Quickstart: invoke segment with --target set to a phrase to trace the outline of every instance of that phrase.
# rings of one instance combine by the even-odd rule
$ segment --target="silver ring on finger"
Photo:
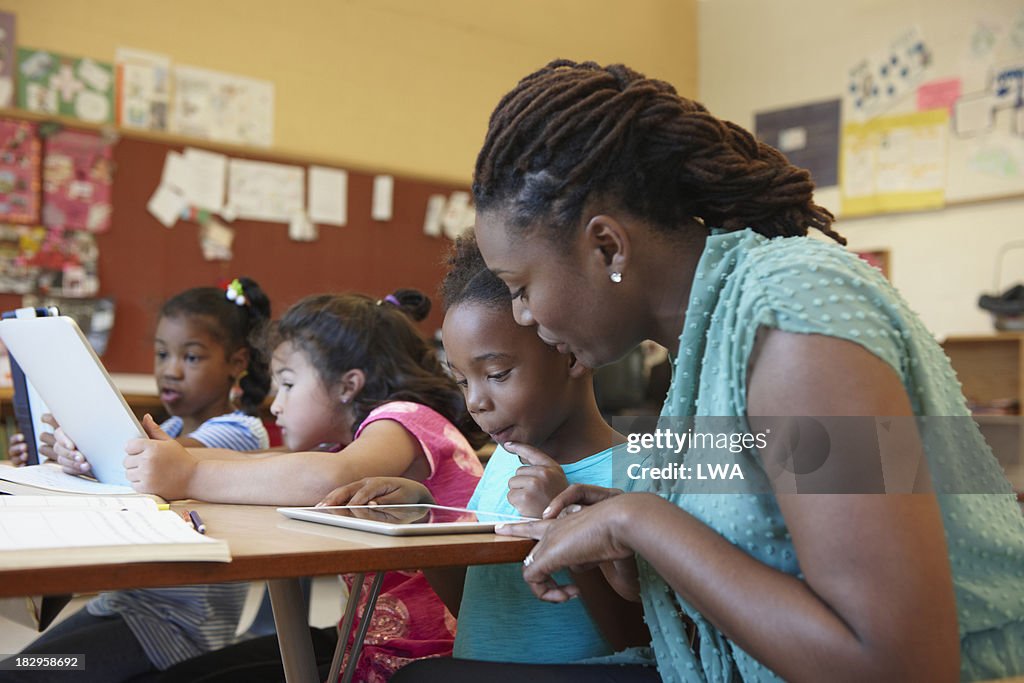
[[[525,567],[529,567],[534,561],[534,557],[532,553],[531,553],[527,555],[523,561],[523,566]]]

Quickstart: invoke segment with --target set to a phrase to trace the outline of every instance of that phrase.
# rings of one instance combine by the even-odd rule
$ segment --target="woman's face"
[[[475,236],[486,264],[508,287],[513,297],[513,312],[516,322],[525,326],[536,326],[538,337],[563,353],[572,353],[587,367],[597,367],[617,360],[641,340],[635,338],[637,307],[629,304],[624,285],[611,283],[607,264],[600,251],[590,246],[582,231],[566,244],[550,240],[539,232],[543,227],[512,236],[502,210],[478,213]]]

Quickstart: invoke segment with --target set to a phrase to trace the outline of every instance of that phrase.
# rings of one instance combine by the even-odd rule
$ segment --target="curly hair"
[[[506,285],[488,269],[476,242],[475,235],[470,231],[456,238],[445,260],[447,271],[440,290],[444,308],[448,310],[459,304],[469,302],[482,304],[492,308],[511,312],[512,298]]]
[[[496,106],[475,167],[473,190],[477,210],[508,209],[514,226],[523,230],[542,221],[559,237],[567,239],[579,222],[586,202],[594,197],[614,201],[634,216],[650,221],[655,228],[670,233],[699,219],[705,226],[732,231],[750,228],[767,237],[803,235],[812,227],[844,245],[847,241],[832,229],[833,214],[813,202],[814,185],[807,170],[792,166],[783,154],[735,124],[712,116],[703,105],[678,95],[671,84],[645,76],[625,66],[557,60],[521,80]]]

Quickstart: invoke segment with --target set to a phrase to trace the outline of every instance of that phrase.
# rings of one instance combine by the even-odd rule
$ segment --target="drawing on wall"
[[[847,111],[855,118],[869,118],[885,112],[911,92],[923,78],[932,62],[932,52],[916,27],[907,31],[891,43],[888,49],[861,60],[849,69],[845,97],[848,104]]]
[[[297,214],[304,214],[305,186],[305,169],[301,167],[231,158],[228,163],[228,206],[230,215],[239,218],[273,222],[290,223]]]
[[[15,15],[7,12],[0,12],[0,107],[11,107],[14,101],[15,49],[16,43],[16,20]]]
[[[273,143],[274,86],[271,82],[187,66],[176,66],[172,124],[176,133],[242,145],[269,146]]]
[[[838,163],[840,128],[840,100],[836,99],[772,111],[757,113],[755,117],[755,131],[758,138],[783,152],[793,165],[810,170],[812,179],[817,187],[835,186],[838,182]]]
[[[1018,136],[1024,136],[1024,63],[995,70],[992,74],[989,84],[984,90],[963,95],[957,99],[953,108],[953,130],[959,137],[970,137],[989,133],[995,129],[997,119],[1004,111],[1009,124],[1007,130]]]
[[[947,144],[949,119],[947,110],[938,109],[922,112],[879,118],[863,123],[847,123],[843,128],[841,151],[841,215],[852,216],[943,207],[945,200]]]
[[[44,144],[42,222],[46,227],[103,232],[110,228],[111,192],[113,177],[113,153],[111,145],[98,134],[61,130],[47,137]]]
[[[116,55],[117,93],[117,123],[122,126],[149,130],[164,131],[168,130],[168,115],[170,104],[170,60],[167,56],[126,48],[118,48]]]
[[[951,126],[956,144],[951,145],[948,197],[953,200],[963,200],[1002,196],[1021,193],[1024,183],[1024,62],[993,68],[985,88],[961,95],[954,105]]]
[[[0,221],[19,223],[39,223],[40,146],[36,124],[30,122],[6,119],[0,119]]]
[[[18,48],[18,106],[29,111],[72,117],[94,123],[112,123],[114,119],[113,99],[114,95],[113,69],[111,65],[90,59],[67,56],[42,50]]]

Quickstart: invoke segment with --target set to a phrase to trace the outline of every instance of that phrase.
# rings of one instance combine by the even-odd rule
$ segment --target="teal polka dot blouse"
[[[916,416],[969,416],[953,370],[934,338],[880,273],[838,245],[804,237],[768,239],[749,230],[729,233],[714,232],[709,238],[695,274],[670,390],[661,414],[666,417],[745,416],[748,360],[760,326],[796,333],[825,335],[857,343],[892,367],[905,386]],[[973,423],[957,419],[955,428],[925,446],[943,517],[955,585],[961,640],[962,680],[978,680],[1024,673],[1024,518],[995,459]],[[639,562],[645,613],[660,674],[665,682],[776,681],[776,675],[730,641],[681,598],[641,558]],[[749,477],[751,492],[698,494],[660,493],[749,554],[775,569],[801,577],[799,562],[775,498]],[[950,484],[969,476],[990,494],[964,493]],[[681,613],[696,622],[698,637],[690,648]],[[754,456],[744,467],[759,467]]]

